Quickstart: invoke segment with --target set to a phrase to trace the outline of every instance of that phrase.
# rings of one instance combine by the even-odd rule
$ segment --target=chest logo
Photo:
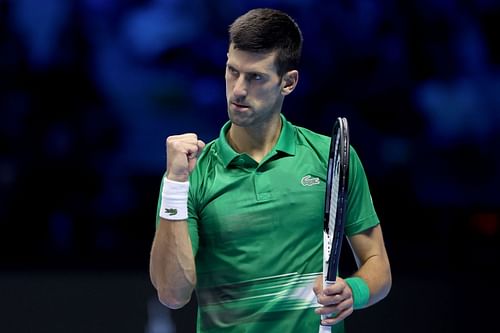
[[[301,184],[304,186],[312,186],[320,184],[320,181],[318,177],[313,177],[310,175],[305,175],[301,180]]]

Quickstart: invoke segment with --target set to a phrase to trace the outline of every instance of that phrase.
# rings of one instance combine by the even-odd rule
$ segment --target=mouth
[[[249,109],[249,106],[247,105],[237,103],[233,102],[231,102],[231,104],[233,107],[233,109],[235,109],[239,111],[243,111]]]

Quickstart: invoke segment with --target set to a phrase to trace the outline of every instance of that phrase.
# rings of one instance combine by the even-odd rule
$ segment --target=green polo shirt
[[[219,138],[207,144],[190,177],[190,185],[188,209],[190,235],[195,255],[197,275],[198,317],[198,332],[237,333],[265,332],[269,333],[318,332],[319,318],[313,311],[318,305],[312,290],[315,278],[322,272],[322,234],[326,170],[330,138],[293,125],[282,116],[282,130],[276,145],[260,163],[256,163],[250,156],[235,152],[226,140],[226,134],[230,127],[229,121],[221,129]],[[353,235],[379,224],[372,202],[364,170],[355,151],[351,147],[350,162],[348,215],[345,227],[345,234]],[[343,332],[343,324],[335,325],[332,332]]]

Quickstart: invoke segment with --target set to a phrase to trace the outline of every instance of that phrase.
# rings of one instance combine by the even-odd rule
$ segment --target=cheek
[[[230,94],[228,93],[230,92],[232,88],[231,83],[227,78],[227,76],[225,80],[226,94]]]
[[[264,88],[259,90],[258,96],[257,99],[263,104],[274,104],[275,101],[279,95],[279,90],[277,90],[273,87],[274,88]]]

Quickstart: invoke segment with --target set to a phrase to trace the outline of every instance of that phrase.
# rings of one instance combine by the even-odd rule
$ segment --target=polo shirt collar
[[[287,121],[283,114],[280,114],[282,122],[282,126],[280,136],[271,153],[281,152],[290,155],[295,155],[296,148],[295,129],[293,125]],[[219,140],[216,142],[218,153],[226,169],[230,163],[238,157],[245,154],[237,153],[229,144],[227,140],[226,135],[231,125],[231,121],[227,121],[221,129],[220,131]]]

